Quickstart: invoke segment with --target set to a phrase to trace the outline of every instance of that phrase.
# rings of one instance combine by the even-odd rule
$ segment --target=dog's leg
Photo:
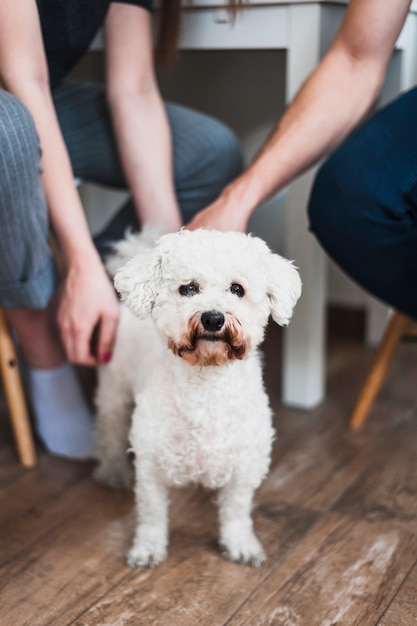
[[[220,528],[220,541],[225,557],[232,561],[251,566],[258,566],[266,559],[261,545],[254,533],[251,513],[253,498],[253,489],[235,479],[233,479],[219,491],[218,497]]]
[[[128,555],[128,566],[135,568],[156,566],[166,558],[168,539],[168,488],[155,478],[155,470],[150,469],[144,473],[143,468],[137,466],[135,487],[138,522],[133,543]]]
[[[133,466],[128,456],[128,440],[132,411],[132,405],[127,394],[123,394],[119,389],[110,394],[100,395],[96,398],[97,414],[96,428],[97,448],[97,458],[98,464],[94,472],[94,477],[100,484],[112,488],[127,488],[133,485]]]

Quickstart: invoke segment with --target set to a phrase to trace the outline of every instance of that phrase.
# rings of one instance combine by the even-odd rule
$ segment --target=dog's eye
[[[238,297],[241,298],[244,296],[245,292],[244,288],[239,284],[237,283],[233,283],[230,287],[230,291]]]
[[[179,286],[179,291],[180,295],[185,296],[192,296],[198,294],[200,290],[198,283],[194,282],[190,282],[190,283],[183,285]]]

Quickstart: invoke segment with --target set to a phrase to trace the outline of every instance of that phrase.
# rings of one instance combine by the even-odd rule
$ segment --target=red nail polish
[[[101,357],[101,361],[104,363],[109,363],[112,357],[112,354],[109,352],[105,352]]]

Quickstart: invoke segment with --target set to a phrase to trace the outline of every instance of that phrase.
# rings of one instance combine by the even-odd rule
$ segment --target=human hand
[[[61,291],[58,312],[58,321],[62,339],[69,361],[82,365],[94,365],[108,362],[111,358],[119,316],[119,305],[114,289],[98,259],[91,262],[82,261],[70,264]],[[91,349],[91,342],[98,328],[98,335],[94,355]]]
[[[200,228],[214,229],[224,231],[238,231],[245,232],[247,228],[247,223],[248,219],[245,214],[238,205],[232,204],[227,194],[223,193],[220,197],[211,204],[202,210],[198,212],[186,226],[187,229],[193,230]]]

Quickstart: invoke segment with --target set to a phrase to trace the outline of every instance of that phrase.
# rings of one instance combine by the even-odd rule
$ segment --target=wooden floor
[[[3,404],[0,425],[0,626],[42,625],[159,626],[315,626],[356,625],[409,626],[417,624],[417,344],[401,344],[384,385],[364,429],[356,435],[346,431],[345,422],[373,354],[359,340],[339,333],[329,341],[328,397],[325,403],[311,413],[282,408],[279,402],[279,370],[281,330],[271,329],[265,344],[267,385],[276,414],[278,434],[271,472],[256,496],[255,527],[266,549],[268,560],[259,570],[228,563],[217,552],[216,514],[212,495],[194,488],[172,494],[171,540],[168,560],[156,569],[131,571],[124,561],[135,523],[131,493],[106,491],[91,481],[91,465],[61,461],[40,451],[39,466],[30,471],[19,468]]]

